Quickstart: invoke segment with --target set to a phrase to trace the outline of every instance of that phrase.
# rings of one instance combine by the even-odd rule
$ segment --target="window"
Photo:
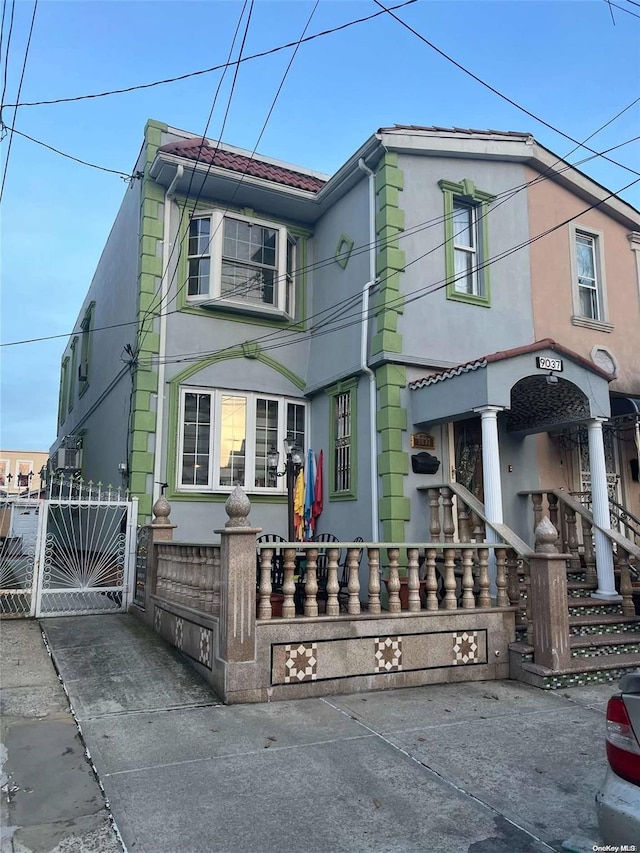
[[[445,230],[445,266],[448,298],[480,305],[490,306],[489,270],[487,263],[489,257],[487,227],[487,215],[493,196],[476,188],[472,180],[466,179],[459,183],[454,183],[444,180],[438,182],[444,196]]]
[[[331,424],[329,468],[329,489],[330,499],[335,500],[356,499],[357,461],[356,443],[357,431],[357,379],[352,379],[329,388],[326,392],[331,397]]]
[[[221,306],[240,306],[265,312],[282,312],[294,317],[294,304],[296,257],[296,240],[285,228],[266,222],[234,215],[224,215],[220,210],[207,214],[194,216],[189,223],[187,245],[187,302],[205,305],[213,300]]]
[[[93,326],[93,318],[95,306],[95,302],[92,302],[87,309],[81,323],[82,337],[81,335],[80,363],[78,367],[79,396],[82,396],[88,388],[90,376],[91,342],[91,334]]]
[[[10,464],[9,460],[0,460],[0,487],[7,487],[9,484],[8,476],[10,472]]]
[[[281,398],[228,391],[192,388],[182,388],[181,393],[181,415],[178,475],[178,489],[205,491],[230,490],[238,484],[251,491],[281,492],[285,490],[284,478],[274,478],[268,469],[267,463],[270,449],[273,445],[281,454],[285,437],[291,436],[303,451],[306,447],[306,404]]]
[[[608,320],[605,273],[603,260],[604,256],[603,233],[597,230],[580,226],[569,225],[572,277],[573,311],[572,324],[607,332],[615,328]]]
[[[31,479],[33,476],[33,460],[18,460],[16,464],[16,483],[19,488],[29,488]]]
[[[76,336],[71,345],[71,364],[68,379],[69,384],[68,391],[68,411],[70,412],[73,408],[74,404],[76,383],[77,371],[77,347],[78,339]]]
[[[68,373],[69,369],[69,357],[64,357],[62,361],[61,368],[59,392],[58,424],[62,424],[66,418],[67,410]]]

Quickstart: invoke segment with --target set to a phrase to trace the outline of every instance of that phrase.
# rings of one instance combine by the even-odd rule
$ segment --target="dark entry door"
[[[454,480],[472,492],[480,501],[484,504],[483,483],[481,421],[480,416],[460,421],[454,422],[454,447],[455,457]]]

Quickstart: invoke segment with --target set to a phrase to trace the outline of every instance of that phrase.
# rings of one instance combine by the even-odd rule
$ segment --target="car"
[[[640,850],[640,670],[624,675],[619,684],[620,692],[609,699],[606,716],[606,752],[609,765],[605,779],[596,796],[596,805],[599,827],[604,843],[618,849],[625,849],[624,845],[629,845],[628,850]]]

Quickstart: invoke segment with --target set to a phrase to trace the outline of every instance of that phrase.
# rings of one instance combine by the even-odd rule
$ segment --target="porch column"
[[[488,406],[473,410],[481,414],[482,446],[483,476],[484,502],[486,517],[491,523],[503,524],[503,511],[497,418],[497,414],[503,407]],[[495,541],[494,538],[487,541]]]
[[[619,597],[615,589],[612,546],[610,541],[601,529],[610,529],[610,522],[609,503],[602,424],[604,419],[596,418],[587,422],[589,453],[589,463],[591,479],[592,511],[595,525],[594,530],[594,538],[598,587],[592,595],[597,598],[609,599]]]

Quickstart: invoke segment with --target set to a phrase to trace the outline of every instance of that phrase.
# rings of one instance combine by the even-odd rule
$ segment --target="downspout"
[[[166,319],[165,306],[169,287],[168,262],[169,264],[171,199],[174,195],[175,189],[184,172],[184,166],[179,164],[173,179],[165,194],[163,234],[163,255],[160,306],[161,306],[160,319],[159,350],[158,383],[156,418],[155,449],[153,494],[154,504],[163,492],[161,487],[162,479],[162,459],[163,421],[165,390],[165,370],[164,357],[166,350]]]
[[[369,377],[369,415],[370,437],[370,455],[371,459],[370,474],[372,542],[379,542],[378,476],[377,461],[377,431],[376,427],[377,409],[377,395],[375,374],[368,365],[368,336],[370,293],[371,288],[377,284],[376,271],[376,238],[375,215],[375,174],[365,163],[361,157],[358,162],[358,167],[368,175],[369,191],[369,281],[364,285],[362,294],[361,329],[361,351],[360,370]]]

